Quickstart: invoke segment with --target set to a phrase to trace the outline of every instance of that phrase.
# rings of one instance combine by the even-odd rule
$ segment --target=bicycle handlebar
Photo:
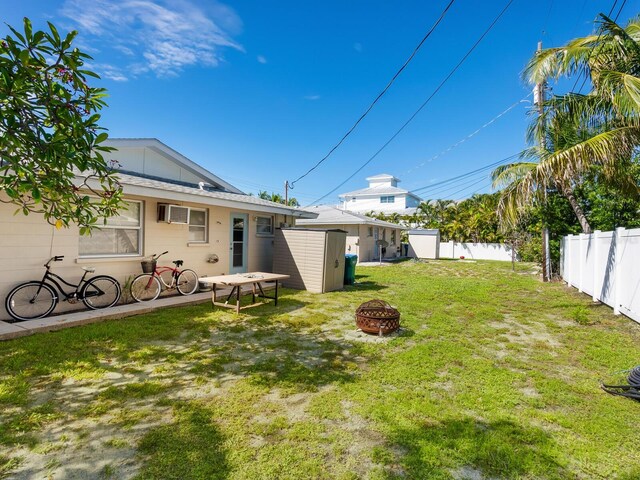
[[[58,261],[62,261],[64,258],[64,256],[54,256],[49,259],[44,266],[47,268],[49,268],[49,266],[52,261],[56,262]]]
[[[152,260],[156,260],[160,257],[168,253],[168,251],[166,251],[160,254],[154,254],[151,256]]]

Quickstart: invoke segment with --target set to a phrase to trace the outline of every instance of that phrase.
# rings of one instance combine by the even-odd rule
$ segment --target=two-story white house
[[[377,212],[389,213],[412,214],[423,199],[410,192],[397,186],[400,180],[392,175],[386,174],[380,174],[366,178],[370,187],[341,194],[339,195],[341,202],[340,209],[363,213],[372,211]]]

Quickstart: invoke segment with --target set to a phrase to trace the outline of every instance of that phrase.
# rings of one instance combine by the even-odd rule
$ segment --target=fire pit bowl
[[[386,302],[381,300],[372,300],[362,304],[357,308],[355,316],[357,327],[365,333],[383,335],[396,331],[400,326],[400,313]]]

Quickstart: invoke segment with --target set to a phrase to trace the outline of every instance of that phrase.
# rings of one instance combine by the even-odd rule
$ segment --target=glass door
[[[230,249],[231,253],[230,258],[230,274],[243,273],[247,271],[247,251],[248,229],[248,214],[231,214],[231,242]]]

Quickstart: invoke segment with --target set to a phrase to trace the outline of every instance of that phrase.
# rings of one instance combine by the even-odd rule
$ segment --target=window
[[[391,244],[394,245],[396,244],[396,230],[391,230]]]
[[[205,209],[200,209],[190,208],[189,227],[189,236],[188,241],[194,243],[206,243],[208,239],[208,221],[207,223],[208,211]]]
[[[257,227],[256,231],[257,235],[262,235],[264,236],[273,235],[273,217],[257,217]]]
[[[354,202],[356,202],[356,197],[352,197],[351,201]]]
[[[119,215],[107,219],[106,224],[94,229],[90,236],[82,235],[79,240],[79,256],[130,256],[142,254],[142,202],[129,201],[125,202],[126,208],[120,211]]]
[[[380,199],[380,203],[394,203],[395,199],[395,196],[381,196]]]

